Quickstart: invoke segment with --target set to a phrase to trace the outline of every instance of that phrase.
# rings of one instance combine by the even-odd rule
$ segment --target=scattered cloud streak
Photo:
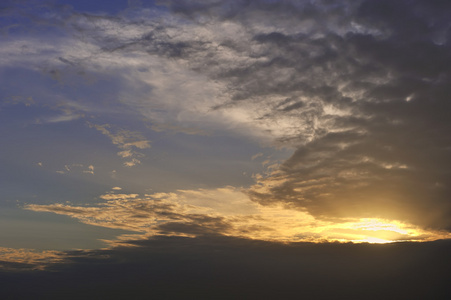
[[[144,157],[144,154],[135,150],[136,149],[143,149],[150,148],[150,141],[146,140],[140,133],[121,129],[113,131],[109,128],[113,127],[109,124],[99,125],[88,123],[89,127],[96,129],[111,139],[112,143],[123,151],[118,152],[117,155],[127,160],[123,164],[128,167],[132,167],[136,165],[142,163],[138,158]]]
[[[37,270],[42,270],[50,264],[59,263],[64,262],[66,254],[61,251],[55,251],[51,250],[43,251],[36,251],[28,249],[20,249],[12,248],[0,247],[0,253],[1,257],[0,262],[0,270],[5,271],[14,271]]]
[[[55,171],[60,174],[65,174],[73,172],[79,172],[81,173],[94,175],[94,171],[95,167],[92,165],[84,166],[86,165],[80,164],[68,164],[64,166],[64,170],[61,170]],[[38,165],[42,167],[43,164],[42,163],[38,163]]]

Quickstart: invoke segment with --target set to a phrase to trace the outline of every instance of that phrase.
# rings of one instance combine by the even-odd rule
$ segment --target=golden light
[[[394,220],[387,220],[376,218],[363,218],[356,222],[350,222],[341,226],[341,228],[345,228],[349,229],[349,237],[352,242],[360,243],[364,242],[371,243],[390,243],[400,241],[411,241],[430,240],[442,238],[444,234],[437,232],[425,231],[419,227]]]
[[[380,219],[370,219],[364,218],[366,219],[362,219],[359,223],[355,224],[354,228],[359,229],[373,231],[389,231],[396,232],[400,234],[409,234],[409,232],[405,229],[399,228],[406,225],[399,222],[395,221],[394,221],[390,223],[387,223]]]
[[[378,238],[370,237],[362,240],[354,241],[355,242],[361,242],[359,243],[365,242],[373,244],[381,244],[392,243],[395,241],[391,241]]]
[[[407,238],[411,238],[419,235],[418,231],[411,228],[409,229],[407,225],[397,221],[386,221],[379,219],[369,219],[365,218],[360,221],[352,226],[352,228],[358,231],[365,231],[367,235],[363,234],[364,238],[353,240],[353,242],[383,243],[390,243],[399,240]]]
[[[58,204],[50,205],[26,205],[29,210],[52,212],[70,216],[90,225],[129,230],[139,232],[142,238],[154,235],[161,234],[159,226],[167,222],[178,223],[195,224],[209,230],[216,230],[223,235],[270,241],[287,242],[342,242],[365,243],[387,243],[403,241],[430,241],[451,238],[450,233],[424,229],[416,225],[405,223],[400,221],[377,218],[350,218],[343,220],[325,220],[319,219],[307,212],[280,205],[264,205],[251,201],[248,196],[239,189],[231,187],[213,189],[182,190],[172,193],[165,193],[145,194],[143,198],[137,194],[119,194],[109,193],[99,197],[106,200],[103,206],[95,207],[82,207]],[[205,216],[214,220],[219,220],[229,226],[216,226],[214,222],[206,222],[199,225],[199,216]],[[193,233],[179,231],[169,232],[165,231],[166,235],[185,235]],[[130,237],[119,238],[115,241],[121,243]],[[177,216],[173,220],[170,216]]]

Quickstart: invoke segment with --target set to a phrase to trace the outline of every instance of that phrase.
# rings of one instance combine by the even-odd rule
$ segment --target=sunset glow
[[[440,239],[451,238],[450,234],[443,231],[424,230],[417,226],[400,222],[374,218],[348,219],[341,222],[335,222],[317,219],[309,213],[285,207],[281,205],[261,205],[250,200],[245,191],[229,187],[225,187],[212,190],[181,190],[171,193],[146,194],[143,198],[136,194],[118,194],[114,190],[98,197],[107,201],[96,207],[87,207],[56,204],[52,205],[27,205],[27,209],[38,212],[50,212],[69,216],[89,225],[140,232],[143,239],[156,235],[168,235],[196,237],[204,232],[192,233],[190,228],[194,225],[201,225],[207,232],[230,236],[269,241],[284,242],[323,242],[388,243],[402,241],[431,241]],[[169,224],[178,224],[177,230],[167,230]],[[123,236],[118,236],[120,242],[126,240]],[[109,244],[115,244],[116,240],[110,240]]]
[[[5,299],[93,299],[269,299],[450,299],[451,234],[451,1],[432,0],[0,0],[0,280],[7,287]]]

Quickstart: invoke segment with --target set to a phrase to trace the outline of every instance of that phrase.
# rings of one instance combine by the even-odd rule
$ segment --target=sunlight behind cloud
[[[58,245],[59,249],[70,249],[71,239],[60,241],[61,236],[87,241],[88,249],[98,237],[90,231],[128,230],[102,236],[112,247],[158,236],[206,237],[211,236],[285,243],[297,242],[380,243],[432,241],[451,238],[450,119],[451,69],[450,6],[443,1],[318,0],[192,1],[103,1],[51,0],[10,0],[0,7],[0,81],[0,127],[2,136],[0,182],[0,210],[5,215],[2,230],[5,247],[19,239],[8,226],[14,223],[18,231],[28,219],[8,215],[3,208],[20,211],[27,208],[27,217],[44,220],[53,212],[56,224],[70,224],[67,231],[61,225],[57,234],[36,230],[36,239],[26,245]],[[38,265],[45,252],[0,250],[9,261],[24,265]],[[89,228],[78,235],[69,228]]]
[[[112,192],[98,197],[107,201],[98,206],[84,207],[59,204],[47,205],[28,204],[26,208],[35,211],[51,212],[70,216],[90,225],[129,230],[139,232],[138,237],[145,238],[157,234],[188,236],[196,236],[211,233],[237,237],[280,242],[352,242],[385,243],[401,241],[429,241],[451,237],[448,233],[422,229],[420,227],[394,220],[386,220],[377,218],[347,219],[339,219],[332,221],[318,220],[307,212],[280,204],[264,205],[251,201],[244,191],[233,187],[225,187],[215,189],[181,190],[171,193],[157,193],[140,196],[136,194],[116,194]],[[117,238],[123,241],[124,237]]]

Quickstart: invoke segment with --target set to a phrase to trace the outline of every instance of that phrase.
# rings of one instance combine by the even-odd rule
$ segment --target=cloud
[[[64,165],[64,170],[60,170],[56,171],[57,173],[62,174],[66,174],[72,172],[77,172],[86,174],[90,174],[94,175],[94,171],[95,167],[92,165],[86,166],[82,164],[68,164]],[[41,166],[44,164],[40,163],[39,162],[39,166]]]
[[[125,166],[130,167],[134,166],[142,162],[136,157],[141,157],[145,156],[141,153],[133,149],[143,149],[150,148],[150,141],[145,139],[139,132],[134,132],[126,130],[120,129],[115,132],[108,129],[112,127],[110,124],[99,125],[88,123],[89,127],[94,128],[110,138],[113,144],[123,151],[121,151],[116,154],[122,158],[126,158],[128,160],[124,164]]]
[[[251,160],[254,160],[258,158],[263,156],[264,154],[260,152],[256,154],[251,157]]]
[[[451,216],[449,163],[450,135],[449,103],[451,59],[449,29],[450,5],[440,1],[388,1],[362,0],[334,2],[326,1],[232,1],[226,4],[218,1],[195,2],[161,1],[165,8],[157,7],[128,11],[116,16],[81,14],[70,10],[47,16],[45,24],[57,24],[64,33],[53,44],[27,38],[9,39],[2,47],[3,66],[17,64],[24,67],[46,65],[48,70],[71,72],[82,70],[87,74],[109,74],[120,82],[115,100],[144,117],[157,130],[224,133],[248,137],[265,145],[294,149],[294,155],[268,176],[264,176],[247,192],[252,200],[262,205],[283,205],[308,213],[317,220],[343,222],[348,218],[377,218],[398,221],[436,230],[450,230]],[[90,125],[109,137],[121,150],[118,155],[127,159],[124,165],[131,166],[140,163],[141,152],[135,150],[149,148],[145,139],[122,131],[113,132],[109,125]],[[26,43],[24,53],[16,53]]]
[[[88,173],[94,175],[94,167],[93,165],[89,165],[88,168],[88,170],[84,170],[83,173]]]
[[[24,71],[3,86],[27,73],[40,76],[82,92],[62,103],[82,105],[41,119],[53,126],[63,126],[70,118],[89,116],[91,126],[110,139],[127,167],[139,164],[150,143],[143,134],[123,130],[114,122],[119,119],[142,120],[162,137],[165,131],[196,135],[244,137],[265,146],[290,148],[294,154],[281,164],[268,166],[266,172],[252,175],[256,182],[248,190],[234,187],[187,189],[143,195],[115,188],[97,198],[103,201],[95,205],[29,204],[26,209],[69,216],[85,224],[135,231],[111,241],[111,249],[65,252],[66,264],[51,265],[58,272],[27,274],[23,277],[5,278],[5,294],[29,299],[41,295],[71,294],[81,299],[111,293],[111,297],[153,295],[157,298],[330,298],[449,298],[449,241],[429,241],[450,238],[451,223],[450,156],[450,21],[451,3],[444,1],[391,0],[318,1],[158,1],[159,6],[131,8],[116,15],[80,13],[69,7],[12,1],[7,3],[14,8],[0,11],[3,17],[14,13],[14,24],[1,30],[5,33],[0,52],[3,79],[8,79],[13,68]],[[54,108],[60,98],[53,85],[37,83],[38,88],[22,85],[20,95],[5,91],[9,104],[41,105]],[[35,258],[19,251],[2,261],[2,267],[31,269],[52,261],[45,255]],[[332,241],[345,242],[397,243],[370,247],[366,244],[328,243]],[[79,170],[94,172],[89,166]]]
[[[44,251],[38,251],[30,249],[20,249],[12,248],[0,247],[0,252],[1,256],[0,263],[0,270],[7,271],[14,271],[37,270],[42,270],[50,264],[59,263],[63,262],[65,258],[65,254],[61,251],[46,250]]]
[[[335,243],[315,244],[297,243],[283,244],[212,235],[197,238],[156,236],[147,240],[134,241],[134,247],[119,246],[112,249],[86,251],[67,251],[67,263],[50,265],[47,271],[12,273],[0,272],[0,277],[4,285],[2,292],[5,297],[29,299],[35,297],[58,299],[62,294],[81,299],[95,299],[100,294],[113,299],[125,295],[132,298],[142,297],[178,299],[276,299],[280,297],[287,299],[309,298],[318,299],[340,298],[359,299],[364,295],[368,299],[383,299],[393,297],[400,299],[426,298],[447,299],[450,294],[449,288],[450,246],[449,240],[426,243],[400,243],[388,245],[342,244]],[[373,288],[376,281],[379,288]]]
[[[43,120],[42,119],[38,119],[37,122],[38,124],[45,123],[53,123],[66,122],[76,120],[82,117],[83,117],[83,115],[77,114],[63,114],[65,115],[61,115],[47,118]]]
[[[167,1],[167,5],[176,13],[190,20],[193,27],[202,26],[204,21],[219,27],[233,23],[234,28],[242,28],[243,32],[229,42],[222,40],[218,44],[229,51],[229,60],[221,50],[204,49],[194,52],[186,51],[185,60],[203,63],[198,71],[220,80],[228,86],[227,93],[232,100],[216,109],[225,113],[238,112],[273,137],[273,141],[296,149],[295,153],[271,176],[261,181],[249,192],[253,200],[264,204],[283,203],[304,209],[317,218],[378,217],[412,222],[422,226],[449,230],[451,222],[450,190],[443,184],[449,181],[449,119],[444,112],[449,109],[448,95],[451,60],[447,30],[450,7],[439,3],[374,1],[344,2],[333,7],[325,2],[293,2],[275,3],[263,1],[248,5],[238,1],[229,6],[214,2],[198,6]],[[209,53],[220,64],[213,64],[203,53]],[[222,35],[216,35],[211,41],[221,39]]]
[[[139,196],[138,194],[104,194],[106,195],[101,195],[100,198],[106,200],[118,200],[122,199],[123,200],[127,199],[131,199],[135,198]],[[116,188],[115,190],[117,190]],[[120,191],[120,188],[119,189]]]
[[[152,124],[151,129],[157,132],[170,131],[171,131],[188,134],[189,135],[209,135],[208,131],[201,129],[193,128],[189,128],[181,126],[170,125],[166,124],[156,124],[158,125],[153,125]]]
[[[350,241],[380,243],[398,241],[426,241],[447,238],[451,236],[443,231],[426,230],[414,225],[397,221],[373,218],[348,218],[344,220],[324,220],[316,219],[309,213],[292,207],[279,205],[262,205],[252,201],[244,192],[232,187],[213,189],[183,190],[171,193],[158,193],[142,195],[136,194],[120,194],[110,193],[102,195],[99,198],[107,201],[96,206],[76,206],[59,204],[45,205],[28,204],[24,207],[29,210],[55,213],[70,216],[86,224],[111,228],[130,230],[138,232],[132,239],[141,239],[153,235],[201,236],[208,234],[215,234],[252,239],[282,242],[294,242],[305,241],[314,242],[335,241],[346,242]],[[120,244],[131,239],[130,234],[108,242],[112,244]]]

